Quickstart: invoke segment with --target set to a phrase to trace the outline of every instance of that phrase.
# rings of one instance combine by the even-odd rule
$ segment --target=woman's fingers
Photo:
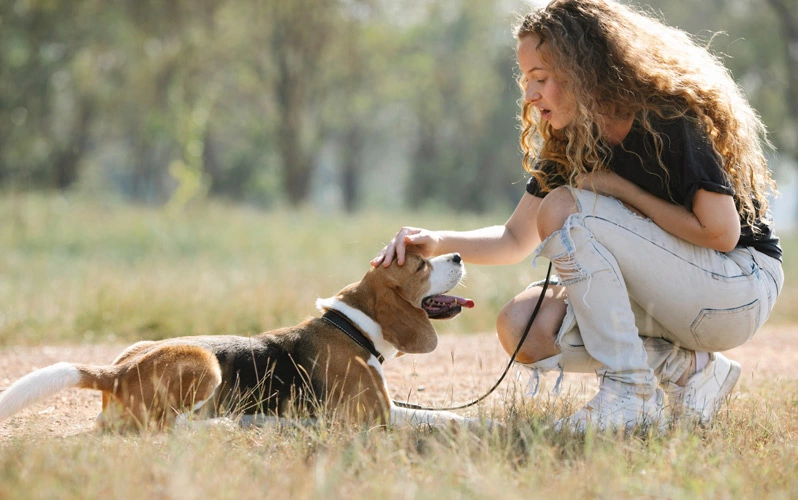
[[[406,252],[408,235],[416,231],[414,228],[402,228],[393,239],[393,250],[395,254],[397,263],[400,266],[404,264]],[[383,263],[386,268],[390,263],[387,264]]]
[[[370,262],[370,263],[372,267],[376,267],[380,265],[383,262],[384,258],[384,253],[385,249],[382,249]]]
[[[393,239],[392,242],[387,245],[379,252],[375,258],[371,260],[371,266],[376,267],[382,264],[386,267],[390,265],[393,260],[395,251],[394,248]]]
[[[410,235],[418,234],[421,230],[417,228],[403,227],[394,237],[378,254],[371,262],[371,265],[375,267],[381,265],[388,268],[395,259],[398,265],[403,265],[405,259],[408,243],[413,244],[410,240]]]

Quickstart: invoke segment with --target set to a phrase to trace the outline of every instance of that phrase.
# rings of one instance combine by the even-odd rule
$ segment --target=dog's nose
[[[459,253],[455,253],[452,257],[452,261],[455,263],[459,264],[461,261],[462,260],[460,255]]]

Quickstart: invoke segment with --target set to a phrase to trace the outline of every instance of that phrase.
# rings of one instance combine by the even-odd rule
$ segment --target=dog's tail
[[[101,390],[112,390],[120,367],[116,366],[94,366],[61,362],[33,372],[22,377],[0,394],[0,422],[1,422],[23,409],[68,388],[85,388]]]

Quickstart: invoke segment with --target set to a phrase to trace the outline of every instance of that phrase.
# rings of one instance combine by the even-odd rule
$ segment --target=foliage
[[[781,12],[798,12],[798,0],[770,0],[766,2],[751,0],[651,0],[650,5],[655,9],[660,10],[665,20],[694,34],[722,58],[747,93],[754,107],[763,117],[770,130],[771,140],[787,156],[798,157],[798,123],[795,118],[798,107],[798,55],[790,47],[795,44],[798,37],[798,17],[785,15]]]
[[[512,206],[518,200],[523,173],[520,167],[515,116],[519,94],[514,83],[513,14],[530,9],[523,0],[432,0],[428,2],[367,0],[174,0],[167,3],[143,0],[61,2],[12,0],[0,4],[0,141],[0,185],[17,189],[58,188],[97,192],[112,191],[137,200],[178,206],[207,194],[267,206],[312,204],[354,211],[360,207],[443,206],[459,210],[486,211]],[[668,21],[698,33],[726,30],[729,37],[717,37],[712,47],[730,55],[728,62],[769,124],[776,144],[786,153],[795,150],[795,117],[782,102],[793,76],[784,39],[789,30],[775,28],[782,20],[753,0],[734,0],[728,9],[725,1],[651,0]],[[770,0],[770,4],[786,5],[796,0]]]

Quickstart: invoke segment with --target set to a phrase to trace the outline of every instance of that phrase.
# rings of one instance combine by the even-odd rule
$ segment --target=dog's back
[[[324,384],[319,383],[319,378],[314,376],[314,363],[318,361],[317,348],[304,338],[301,326],[252,337],[237,337],[233,336],[217,337],[208,348],[212,350],[221,368],[221,383],[212,400],[203,410],[203,416],[217,416],[231,413],[244,414],[260,413],[281,416],[297,411],[314,417],[320,404],[325,398]]]
[[[230,413],[245,414],[264,414],[282,417],[318,417],[341,411],[347,414],[348,419],[356,421],[380,417],[383,409],[387,410],[389,403],[381,373],[366,362],[370,354],[351,343],[332,327],[316,317],[299,325],[270,332],[253,337],[205,337],[214,344],[206,347],[214,352],[221,368],[222,381],[211,402],[202,409],[202,416],[218,416]],[[370,410],[368,415],[360,415],[366,406],[379,409],[376,414]]]

